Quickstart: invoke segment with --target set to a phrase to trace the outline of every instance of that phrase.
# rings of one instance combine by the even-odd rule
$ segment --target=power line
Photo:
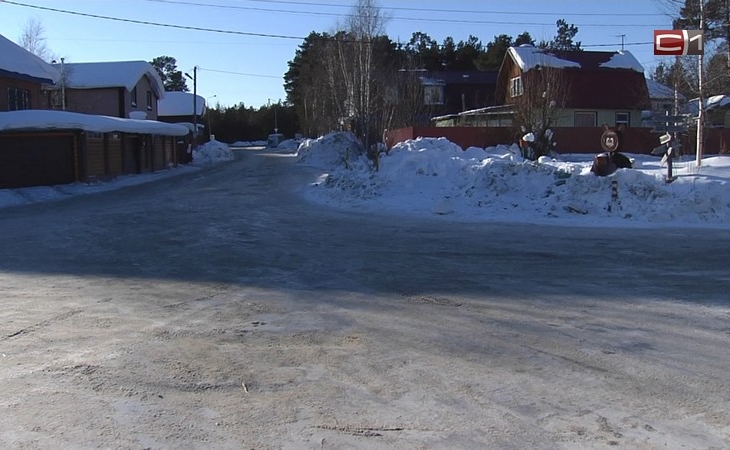
[[[599,17],[614,16],[647,16],[656,17],[656,13],[613,13],[609,12],[593,13],[570,13],[519,11],[472,10],[437,9],[431,8],[399,7],[394,6],[390,7],[383,7],[382,9],[398,11],[423,12],[452,13],[474,14],[523,15],[550,16],[568,15],[573,16],[595,16]],[[246,0],[252,2],[268,4],[280,4],[308,6],[334,7],[352,9],[353,5],[301,1],[303,2],[282,0]],[[225,5],[216,5],[195,3],[178,0],[146,0],[148,1],[164,3],[191,4],[196,4],[201,6],[222,7],[237,9],[247,9],[246,7]]]
[[[223,5],[181,0],[145,0],[150,2],[214,8],[230,9],[250,11],[269,12],[280,14],[284,13],[288,14],[299,15],[325,16],[342,18],[352,16],[348,14],[325,12],[288,10],[279,9],[227,5]],[[436,18],[425,18],[393,16],[391,20],[442,23],[496,25],[515,25],[514,21],[474,20],[458,19]],[[390,8],[393,9],[427,12],[455,12],[455,11],[432,9],[398,8]],[[598,24],[587,23],[589,24],[576,24],[576,26],[583,27],[615,27],[615,24],[602,23]],[[554,22],[550,23],[540,22],[520,22],[520,25],[549,26],[555,26]],[[664,25],[658,24],[622,24],[623,27],[658,27]],[[343,6],[341,5],[329,5],[318,3],[307,3],[285,2],[289,4],[294,4],[324,6]],[[465,13],[488,13],[484,11],[457,11]],[[546,15],[549,13],[541,13]]]
[[[302,40],[306,38],[300,36],[282,35],[263,33],[258,33],[190,26],[162,23],[158,22],[129,19],[80,12],[27,4],[18,2],[11,0],[0,0],[3,3],[24,7],[36,9],[71,15],[114,21],[144,25],[155,26],[187,30],[208,32],[237,35],[260,37],[297,40]],[[176,0],[147,0],[168,3],[183,3]],[[596,44],[589,47],[611,46],[616,44]],[[480,22],[460,21],[458,22],[477,23],[504,23],[502,22]],[[624,45],[639,45],[652,44],[650,43],[629,43]],[[540,25],[551,25],[549,24],[537,24]]]
[[[9,0],[2,0],[2,3],[48,11],[72,15],[122,22],[163,27],[197,31],[213,32],[217,33],[250,36],[273,38],[300,40],[305,38],[298,36],[281,35],[271,34],[247,32],[209,28],[169,24],[161,23],[157,22],[128,19],[79,12],[26,4]]]
[[[255,77],[265,78],[282,79],[282,77],[280,76],[264,75],[256,74],[244,73],[229,71],[218,70],[199,67],[199,70],[218,73],[237,75]]]
[[[652,40],[647,42],[637,42],[623,43],[617,44],[619,43],[609,44],[596,44],[586,45],[582,43],[581,42],[581,47],[587,48],[596,47],[607,47],[621,45],[619,46],[640,45],[651,45],[653,44]]]

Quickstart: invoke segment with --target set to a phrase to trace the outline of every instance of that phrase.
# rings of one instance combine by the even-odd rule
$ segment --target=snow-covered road
[[[121,190],[3,209],[0,213],[0,387],[0,447],[245,448],[707,448],[730,447],[730,277],[730,237],[722,230],[570,228],[508,223],[454,223],[446,220],[335,210],[308,202],[301,191],[320,174],[284,154],[238,149],[236,161]]]

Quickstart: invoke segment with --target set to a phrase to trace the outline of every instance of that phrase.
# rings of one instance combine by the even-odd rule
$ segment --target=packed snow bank
[[[223,161],[229,161],[234,159],[233,153],[227,144],[217,141],[209,141],[202,145],[201,145],[194,149],[192,154],[194,163],[202,164],[207,163],[213,163]]]
[[[282,150],[293,152],[297,151],[298,148],[303,141],[300,139],[286,139],[288,140],[281,141],[275,148]]]
[[[307,194],[314,200],[335,206],[422,215],[448,215],[459,220],[478,221],[519,221],[576,225],[653,226],[657,225],[730,227],[730,191],[728,184],[730,158],[722,156],[704,159],[700,171],[690,162],[675,162],[677,179],[668,185],[665,181],[666,168],[661,167],[659,158],[648,155],[628,155],[635,159],[635,169],[621,169],[607,177],[598,177],[590,171],[593,155],[562,155],[560,160],[541,158],[539,162],[523,161],[516,146],[462,149],[444,138],[421,138],[397,144],[386,154],[381,154],[379,172],[361,153],[348,149],[357,142],[354,137],[340,133],[301,144],[298,157],[301,162],[321,167],[327,171]]]
[[[6,207],[59,200],[75,196],[117,190],[125,187],[148,183],[174,176],[196,173],[201,170],[201,167],[190,165],[171,166],[167,169],[149,173],[121,175],[109,181],[94,183],[86,183],[80,182],[63,185],[49,186],[38,186],[10,189],[0,189],[0,209]]]
[[[236,147],[240,148],[245,147],[265,147],[268,145],[267,141],[260,140],[258,141],[237,141],[229,145],[231,147]]]
[[[306,139],[299,145],[296,158],[298,162],[323,168],[332,168],[354,164],[360,157],[364,157],[365,153],[363,147],[356,137],[352,133],[344,132],[334,132],[316,139]]]

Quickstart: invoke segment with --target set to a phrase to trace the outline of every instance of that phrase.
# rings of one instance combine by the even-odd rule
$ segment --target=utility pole
[[[196,144],[197,142],[197,136],[198,132],[197,125],[197,66],[194,66],[193,71],[193,82],[194,86],[193,97],[193,108],[194,132],[194,136],[196,136]]]
[[[198,132],[197,125],[197,66],[194,66],[193,70],[193,74],[192,78],[188,73],[185,73],[185,76],[193,80],[193,88],[194,86],[193,95],[193,119],[194,131],[193,133],[196,146],[197,144],[197,136]]]
[[[703,51],[698,56],[698,83],[699,91],[697,128],[696,151],[696,167],[700,168],[703,152],[703,143],[704,113],[703,82],[703,62],[704,64]],[[704,33],[704,0],[700,0],[700,23],[699,27],[700,31]]]
[[[61,72],[62,76],[61,80],[62,100],[62,110],[65,111],[66,109],[66,95],[65,91],[66,79],[65,64],[64,66],[65,61],[64,57],[60,58],[61,62]]]

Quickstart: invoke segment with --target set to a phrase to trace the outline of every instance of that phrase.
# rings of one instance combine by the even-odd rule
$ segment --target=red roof
[[[629,52],[565,51],[546,51],[544,53],[560,60],[576,63],[581,67],[570,67],[576,64],[555,65],[552,70],[560,70],[567,85],[567,94],[565,100],[565,108],[594,109],[625,109],[629,110],[650,109],[651,104],[644,74],[641,66]],[[524,90],[530,89],[530,80],[537,76],[538,71],[530,67],[525,67],[523,74]],[[528,56],[535,50],[521,49]],[[513,59],[514,63],[519,66],[518,62]]]

